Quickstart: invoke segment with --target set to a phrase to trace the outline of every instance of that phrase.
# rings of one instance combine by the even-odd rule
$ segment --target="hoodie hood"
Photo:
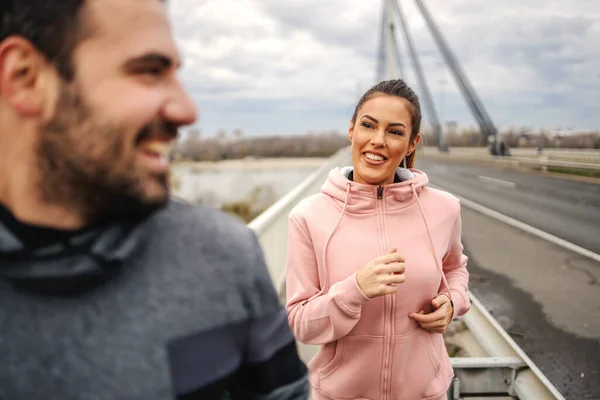
[[[321,189],[323,193],[329,196],[339,203],[340,207],[346,206],[346,213],[370,213],[374,211],[377,201],[385,201],[387,210],[393,210],[406,207],[416,201],[414,193],[419,193],[429,182],[427,175],[418,169],[397,168],[395,183],[379,187],[374,185],[360,184],[349,179],[350,174],[353,170],[352,166],[333,168]]]
[[[148,230],[144,219],[120,221],[79,231],[57,233],[57,239],[41,246],[31,247],[7,224],[0,222],[0,280],[7,280],[22,288],[41,294],[59,295],[80,293],[94,288],[109,280],[119,272],[124,264],[140,246]]]

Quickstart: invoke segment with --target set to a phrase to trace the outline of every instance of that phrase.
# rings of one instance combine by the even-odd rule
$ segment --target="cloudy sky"
[[[375,83],[379,34],[380,0],[171,0],[169,7],[176,37],[185,61],[181,76],[201,111],[198,125],[206,136],[213,136],[220,128],[229,131],[240,127],[247,135],[298,134],[309,131],[346,130],[359,94]],[[427,6],[496,125],[502,129],[510,126],[542,128],[600,129],[600,0],[424,0]],[[403,0],[402,5],[441,120],[455,120],[461,127],[475,125],[475,121],[413,0]],[[420,92],[403,37],[398,35],[406,81]]]

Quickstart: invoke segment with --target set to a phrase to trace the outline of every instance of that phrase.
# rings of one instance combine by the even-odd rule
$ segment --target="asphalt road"
[[[501,325],[567,399],[600,399],[600,263],[463,206],[463,241],[466,253],[469,257],[470,288]],[[427,173],[432,183],[456,194],[597,253],[600,253],[600,185],[553,178],[528,173],[489,167],[458,164],[420,158],[417,167]]]
[[[469,257],[470,289],[484,305],[502,327],[518,344],[567,400],[600,399],[600,264],[556,245],[467,208],[463,208],[463,243],[465,247],[465,254]]]
[[[427,173],[432,183],[456,194],[594,252],[600,254],[600,184],[589,183],[543,176],[542,175],[494,167],[467,165],[430,158],[420,158],[417,163],[417,167]]]

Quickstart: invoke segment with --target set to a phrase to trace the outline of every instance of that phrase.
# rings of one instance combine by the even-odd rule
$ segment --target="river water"
[[[269,159],[224,161],[213,163],[189,163],[175,164],[172,169],[174,180],[174,194],[178,197],[191,202],[203,204],[210,207],[220,208],[226,203],[242,201],[247,201],[260,208],[266,208],[290,191],[305,179],[327,160],[323,159],[283,159]]]

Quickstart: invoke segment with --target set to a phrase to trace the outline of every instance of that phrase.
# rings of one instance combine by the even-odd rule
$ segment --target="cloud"
[[[374,83],[379,34],[380,2],[359,0],[172,0],[169,5],[176,38],[186,62],[181,77],[200,108],[199,126],[209,134],[223,128],[229,130],[239,127],[249,134],[299,133],[309,130],[345,129],[359,95]],[[509,126],[600,128],[600,114],[594,111],[600,99],[600,47],[595,43],[600,34],[600,2],[584,0],[573,0],[569,6],[558,0],[506,0],[502,3],[471,0],[427,0],[426,4],[495,123],[501,128]],[[456,120],[462,125],[475,125],[474,120],[423,19],[412,0],[402,2],[408,18],[408,24],[438,110],[444,120]],[[421,93],[402,36],[398,38],[407,81]]]

